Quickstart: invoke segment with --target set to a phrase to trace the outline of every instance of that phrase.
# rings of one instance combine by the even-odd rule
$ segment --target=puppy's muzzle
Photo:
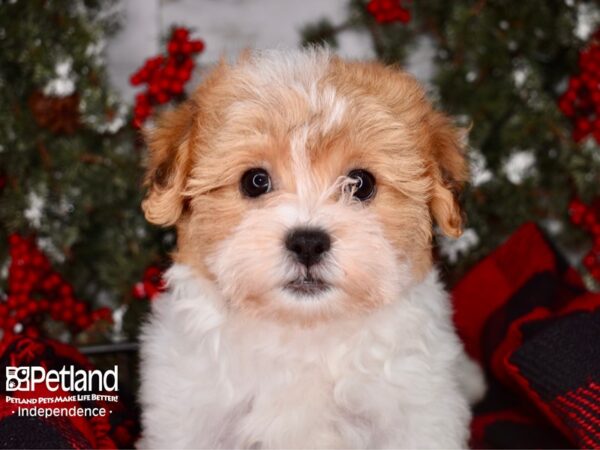
[[[328,233],[318,228],[300,228],[291,230],[288,234],[285,241],[285,246],[294,256],[297,260],[308,268],[319,262],[326,253],[331,247],[331,239]]]

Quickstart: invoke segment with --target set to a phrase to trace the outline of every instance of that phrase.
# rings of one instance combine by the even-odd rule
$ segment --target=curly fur
[[[375,63],[347,62],[330,55],[327,51],[310,50],[246,55],[234,65],[221,63],[182,107],[166,113],[147,134],[150,152],[147,182],[150,189],[143,206],[147,219],[157,224],[177,226],[178,246],[168,277],[169,290],[154,302],[151,316],[142,333],[141,394],[143,433],[140,448],[457,448],[467,446],[470,402],[482,395],[483,383],[479,368],[467,358],[452,326],[450,304],[432,266],[431,247],[433,221],[448,235],[460,235],[462,220],[455,196],[465,179],[464,133],[430,105],[418,83],[404,72]],[[303,296],[286,288],[289,282],[307,275],[308,269],[293,257],[284,244],[287,233],[299,227],[317,227],[331,236],[331,248],[310,271],[329,287],[315,296]],[[274,190],[258,198],[246,198],[238,187],[243,172],[257,166],[269,172]],[[352,182],[346,175],[357,167],[371,172],[376,180],[377,194],[367,202],[359,202],[348,193]]]

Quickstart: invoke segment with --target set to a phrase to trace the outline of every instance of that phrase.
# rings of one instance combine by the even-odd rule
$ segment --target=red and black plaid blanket
[[[488,391],[483,401],[475,407],[471,444],[472,448],[600,448],[600,295],[586,291],[577,273],[569,267],[535,225],[526,223],[509,240],[475,267],[458,283],[453,291],[456,325],[469,353],[484,366],[488,380]],[[136,433],[134,421],[122,419],[131,415],[122,402],[108,418],[87,419],[74,417],[45,419],[15,416],[14,405],[6,402],[4,367],[8,365],[43,365],[49,368],[58,368],[67,365],[90,368],[89,362],[73,348],[56,342],[19,338],[0,346],[0,448],[99,448],[131,446]],[[47,396],[59,395],[48,391]]]
[[[472,428],[472,448],[600,448],[600,295],[586,291],[579,276],[556,251],[535,225],[526,223],[510,239],[470,271],[457,285],[453,291],[456,325],[469,353],[485,367],[489,386],[487,396],[476,408]]]

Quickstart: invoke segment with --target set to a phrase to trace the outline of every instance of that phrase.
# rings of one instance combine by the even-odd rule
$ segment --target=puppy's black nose
[[[287,236],[285,244],[287,249],[293,253],[300,262],[308,267],[318,262],[324,253],[330,249],[331,245],[331,240],[328,234],[324,231],[315,228],[293,229]]]

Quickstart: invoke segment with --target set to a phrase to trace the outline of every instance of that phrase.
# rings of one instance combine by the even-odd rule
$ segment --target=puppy
[[[467,177],[462,133],[430,105],[418,83],[406,73],[377,63],[346,62],[323,50],[313,50],[248,54],[232,66],[222,62],[205,80],[186,103],[164,114],[146,136],[150,151],[147,194],[142,207],[150,223],[177,227],[178,243],[173,265],[166,275],[169,290],[153,303],[151,318],[142,331],[141,366],[142,448],[457,448],[468,444],[469,403],[480,395],[484,387],[478,368],[468,360],[452,326],[450,302],[432,265],[432,224],[453,237],[461,234],[461,212],[454,196]]]

